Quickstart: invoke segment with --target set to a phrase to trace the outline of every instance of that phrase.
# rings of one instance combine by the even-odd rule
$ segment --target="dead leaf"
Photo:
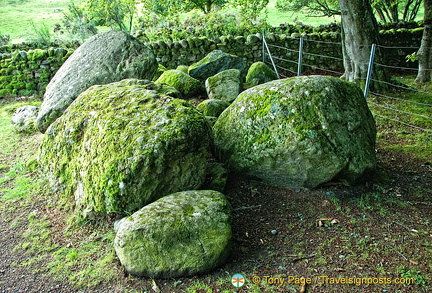
[[[419,263],[411,259],[409,260],[411,264],[412,263],[414,265],[418,265]]]

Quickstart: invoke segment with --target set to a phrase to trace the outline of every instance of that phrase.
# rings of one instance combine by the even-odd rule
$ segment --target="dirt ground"
[[[27,228],[27,215],[32,211],[45,209],[45,203],[37,199],[30,205],[18,205],[4,210],[0,215],[0,293],[23,292],[432,292],[432,161],[418,161],[407,154],[385,151],[379,143],[377,147],[378,169],[369,181],[356,186],[346,186],[342,183],[329,184],[313,190],[303,189],[292,190],[268,187],[257,182],[231,177],[225,193],[232,204],[233,243],[231,256],[223,267],[202,276],[164,280],[154,280],[126,275],[117,262],[118,276],[111,281],[89,288],[77,288],[63,280],[57,281],[48,276],[44,263],[40,263],[38,273],[34,272],[34,267],[23,265],[30,256],[22,251],[15,249],[23,240],[22,235]],[[236,289],[231,283],[231,277],[238,273],[246,277],[244,286]],[[415,284],[399,284],[413,279]],[[49,227],[55,234],[56,224]]]

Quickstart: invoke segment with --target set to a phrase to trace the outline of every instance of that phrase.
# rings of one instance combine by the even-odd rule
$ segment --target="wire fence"
[[[388,52],[392,50],[407,50],[417,51],[419,47],[396,47],[376,45],[369,45],[371,50],[370,61],[364,66],[368,66],[368,76],[362,81],[366,84],[364,93],[375,117],[391,121],[428,133],[432,133],[432,92],[421,88],[412,81],[418,72],[418,68],[408,67],[408,62],[406,67],[392,65],[391,60],[386,60],[385,56],[395,56]],[[291,38],[294,42],[298,43],[298,47],[293,49],[269,43],[263,33],[263,62],[271,66],[280,78],[286,78],[295,76],[317,74],[336,76],[340,76],[344,74],[341,42],[335,42],[312,40],[305,38]],[[328,46],[332,46],[334,50],[340,52],[340,56],[334,56],[308,51],[308,42],[320,43]],[[392,75],[392,80],[382,80],[373,77],[372,70],[385,70]],[[369,83],[374,83],[374,87],[383,90],[369,90]],[[376,54],[380,54],[379,62],[374,62]]]

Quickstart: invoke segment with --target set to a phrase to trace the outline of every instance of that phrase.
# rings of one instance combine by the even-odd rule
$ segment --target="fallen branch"
[[[260,205],[254,205],[256,206],[241,207],[235,209],[232,211],[236,211],[249,210],[259,208],[262,206]]]
[[[297,258],[293,260],[292,259],[292,263],[293,263],[303,260],[312,258],[316,256],[316,254],[312,254],[308,255],[304,257]]]

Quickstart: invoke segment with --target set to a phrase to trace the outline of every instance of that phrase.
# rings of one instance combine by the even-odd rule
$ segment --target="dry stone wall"
[[[77,46],[73,45],[69,48],[61,48],[37,49],[24,45],[15,45],[11,47],[0,47],[0,98],[10,95],[28,95],[35,94],[42,95],[48,82],[63,63]],[[262,43],[262,35],[258,34],[246,36],[223,36],[211,39],[206,37],[190,38],[178,41],[158,41],[149,44],[156,56],[158,61],[168,69],[174,69],[180,65],[189,65],[205,57],[209,52],[218,49],[247,59],[249,65],[257,61],[262,61],[263,56]],[[275,46],[270,49],[274,57],[278,58],[278,65],[293,71],[297,71],[297,65],[299,42],[299,37],[304,37],[304,58],[305,70],[315,67],[341,71],[343,67],[342,61],[331,58],[322,58],[315,55],[323,55],[338,58],[342,58],[341,40],[339,32],[329,32],[325,33],[294,34],[271,34],[266,35],[267,42]],[[381,32],[382,45],[394,47],[404,47],[399,49],[380,48],[379,52],[387,58],[385,61],[387,65],[406,67],[418,67],[416,62],[406,62],[406,56],[413,53],[420,44],[423,28],[415,29],[394,29]],[[290,52],[282,48],[289,48]],[[284,59],[289,61],[280,61]]]

